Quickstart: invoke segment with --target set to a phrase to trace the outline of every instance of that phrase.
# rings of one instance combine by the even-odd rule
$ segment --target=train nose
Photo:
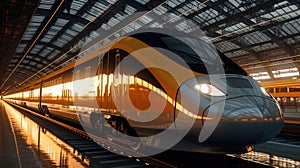
[[[209,126],[214,122],[218,122],[216,127],[206,141],[206,142],[223,145],[251,145],[265,142],[275,137],[280,131],[283,125],[283,120],[281,116],[280,111],[275,101],[270,98],[266,98],[253,96],[243,96],[245,97],[234,98],[213,104],[208,107],[203,113],[204,116],[214,116],[210,114],[216,113],[216,111],[220,110],[220,106],[224,107],[222,115],[218,121],[210,120],[205,120],[203,124],[201,131],[206,131]],[[215,118],[213,117],[207,117],[210,118]]]

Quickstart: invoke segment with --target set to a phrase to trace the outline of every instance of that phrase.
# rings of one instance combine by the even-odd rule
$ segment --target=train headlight
[[[210,84],[197,84],[196,86],[195,84],[195,89],[199,91],[204,94],[212,96],[225,96],[225,93],[224,93],[214,86]]]
[[[263,94],[269,97],[271,97],[269,93],[264,89],[266,88],[260,87],[261,90]]]

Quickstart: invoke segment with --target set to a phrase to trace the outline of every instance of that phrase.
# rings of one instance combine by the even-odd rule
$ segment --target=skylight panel
[[[235,32],[236,30],[236,33],[241,33],[245,31],[249,31],[249,29],[247,30],[241,30],[246,27],[248,26],[246,25],[245,24],[240,22],[240,23],[235,24],[225,28],[225,31],[228,32]]]
[[[150,1],[151,0],[136,0],[137,2],[143,4],[144,5]]]
[[[23,35],[23,40],[31,40],[33,36],[34,35],[30,34],[27,33]]]
[[[22,53],[27,45],[26,44],[22,44],[22,42],[18,47],[16,51],[16,53]]]
[[[268,73],[269,72],[256,72],[258,73],[253,73],[249,75],[255,80],[261,80],[270,79],[270,77]]]
[[[138,10],[133,7],[129,5],[126,5],[125,10],[124,9],[125,13],[126,13],[130,15]]]
[[[112,27],[119,23],[120,21],[113,17],[106,23],[111,27]]]
[[[53,4],[43,4],[41,3],[38,8],[41,9],[51,9],[52,5]]]
[[[299,20],[297,21],[292,22],[288,23],[285,23],[282,27],[282,29],[290,35],[299,33],[300,31],[299,26],[300,28]]]
[[[41,51],[40,55],[44,57],[46,57],[49,53],[53,51],[53,49],[49,47],[47,47]]]
[[[82,18],[84,18],[90,21],[91,21],[96,17],[94,16],[93,16],[88,13],[84,13],[82,16]]]
[[[174,0],[169,0],[171,1],[167,1],[166,4],[168,5],[172,8],[176,7],[179,3],[178,1]]]
[[[239,49],[240,47],[231,42],[227,41],[225,41],[221,44],[216,45],[221,48],[223,51],[224,52],[230,51],[233,50]]]
[[[105,8],[106,7],[102,4],[98,2],[89,10],[89,13],[94,14],[92,15],[97,16],[100,12],[104,12],[103,11]]]
[[[167,9],[165,7],[161,6],[160,6],[154,10],[155,13],[159,15],[162,15],[166,13],[167,11]]]
[[[55,1],[49,0],[41,0],[40,4],[38,8],[43,9],[51,9],[52,6]]]
[[[68,42],[60,38],[56,40],[53,44],[57,46],[63,46]]]
[[[55,24],[54,25],[62,27],[66,25],[69,21],[64,19],[58,18]]]
[[[30,53],[32,54],[36,54],[40,51],[42,46],[40,45],[35,45],[33,49],[31,49]]]
[[[71,29],[67,29],[66,32],[68,34],[74,37],[80,33]]]
[[[74,30],[78,31],[79,33],[83,28],[83,26],[81,24],[77,23],[76,23],[71,27],[75,29]]]
[[[52,59],[60,53],[56,50],[53,50],[50,55],[47,56],[47,57],[50,61]],[[47,65],[47,62],[46,63]]]
[[[28,24],[30,25],[28,26],[37,27],[38,27],[42,24],[39,22],[32,22]]]
[[[73,37],[69,35],[65,34],[64,33],[61,37],[61,39],[65,40],[63,41],[68,41],[72,40]]]
[[[255,33],[251,33],[244,36],[244,39],[247,40],[248,43],[253,44],[264,43],[262,42],[270,41],[271,39],[262,33],[260,32],[253,32]]]
[[[34,15],[31,20],[31,22],[39,22],[39,23],[43,21],[45,17],[46,16],[42,16],[38,15],[39,16],[35,15]]]
[[[76,11],[80,10],[87,1],[85,0],[75,0],[77,1],[73,1],[71,5],[71,9],[75,10]]]
[[[259,52],[272,49],[275,48],[277,48],[279,46],[275,43],[270,43],[272,42],[260,45],[253,47],[252,48],[254,51]]]
[[[225,55],[229,56],[231,59],[231,57],[235,57],[244,55],[249,54],[244,50],[237,50],[239,51],[230,52]]]
[[[274,78],[290,77],[293,76],[299,76],[299,73],[298,68],[289,68],[287,69],[283,69],[272,71]]]
[[[102,3],[103,1],[99,2],[96,2],[94,6],[91,8],[93,9],[100,12],[101,11],[106,8],[107,5],[106,5]]]
[[[139,19],[143,24],[147,24],[153,20],[152,18],[146,15],[143,16]]]

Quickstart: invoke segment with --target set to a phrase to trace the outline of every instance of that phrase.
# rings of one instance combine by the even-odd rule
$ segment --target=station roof
[[[99,35],[97,31],[100,27],[102,33],[113,32],[116,37],[123,33],[127,33],[145,26],[161,26],[166,22],[170,22],[177,30],[192,33],[201,29],[206,34],[217,49],[233,60],[248,72],[255,80],[273,80],[285,77],[299,77],[300,63],[300,5],[299,0],[193,0],[63,0],[59,1],[51,0],[5,0],[0,2],[0,31],[1,35],[0,44],[1,59],[0,66],[0,93],[5,94],[11,92],[16,88],[42,76],[50,73],[62,67],[75,60],[82,46],[89,37]],[[135,18],[131,17],[130,24],[125,25],[123,21],[138,12],[146,13]],[[111,38],[103,36],[103,40]]]

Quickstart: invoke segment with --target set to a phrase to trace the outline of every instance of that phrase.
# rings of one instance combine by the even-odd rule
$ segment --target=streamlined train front
[[[185,102],[194,102],[194,104],[199,104],[199,113],[202,117],[195,122],[187,138],[187,143],[181,141],[180,148],[191,151],[202,151],[215,153],[232,152],[243,152],[252,150],[252,145],[265,142],[275,137],[280,131],[283,126],[283,120],[281,110],[276,100],[265,91],[256,81],[249,77],[236,74],[227,74],[223,75],[217,75],[196,77],[196,79],[186,81],[179,89],[178,93],[182,99],[185,99]],[[203,146],[199,148],[194,148],[199,144]],[[214,78],[212,83],[210,78]],[[208,147],[214,145],[214,148]],[[194,101],[201,101],[199,103]]]
[[[174,121],[169,120],[169,110],[165,110],[161,116],[167,115],[165,118],[161,117],[161,122],[174,124],[175,129],[175,133],[170,135],[169,140],[182,136],[182,132],[189,131],[182,140],[172,148],[180,150],[215,153],[238,152],[243,152],[253,150],[252,145],[265,142],[275,137],[280,131],[283,126],[283,119],[281,111],[277,101],[262,88],[257,82],[247,75],[247,73],[235,63],[224,55],[212,49],[211,46],[202,41],[184,37],[172,37],[155,33],[149,34],[137,34],[132,37],[149,45],[153,49],[144,49],[134,57],[147,68],[160,84],[164,90],[168,95],[166,99],[173,107],[174,113]],[[166,66],[168,70],[157,70],[152,68],[150,62],[161,68]],[[147,126],[155,129],[160,119]],[[172,52],[172,53],[166,51],[155,47],[158,46]],[[172,79],[175,75],[178,79]],[[144,125],[137,126],[135,127],[143,127]],[[177,82],[179,85],[173,84]]]

